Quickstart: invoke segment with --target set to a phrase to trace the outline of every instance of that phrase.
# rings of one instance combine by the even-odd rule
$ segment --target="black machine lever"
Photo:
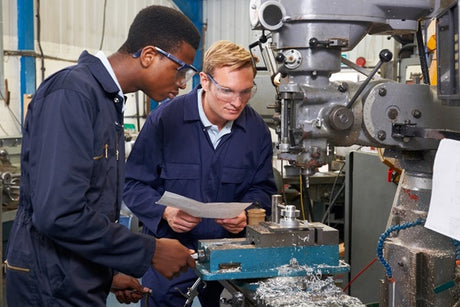
[[[354,103],[362,92],[370,81],[380,68],[383,64],[383,63],[391,61],[393,55],[392,54],[388,49],[382,49],[384,50],[380,51],[379,56],[380,60],[374,68],[370,73],[364,82],[360,86],[346,106],[346,108],[350,109],[353,105]]]

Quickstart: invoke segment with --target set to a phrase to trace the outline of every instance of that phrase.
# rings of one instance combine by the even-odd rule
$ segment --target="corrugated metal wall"
[[[40,35],[41,45],[44,55],[66,60],[44,60],[45,77],[71,64],[77,60],[80,53],[84,50],[94,53],[99,50],[103,34],[103,23],[105,11],[105,28],[102,49],[107,56],[116,51],[125,40],[131,23],[137,12],[148,5],[157,4],[176,8],[172,0],[50,0],[34,1],[34,15],[39,14],[41,27]],[[10,106],[8,107],[0,100],[0,136],[17,136],[21,134],[20,128],[21,116],[20,77],[20,55],[6,55],[4,59],[4,76],[8,81],[10,95]],[[2,0],[3,17],[3,30],[4,50],[14,52],[18,49],[17,18],[17,0]],[[36,65],[36,82],[38,86],[42,80],[41,74],[41,62],[37,58]],[[136,105],[131,102],[126,114],[131,115],[136,111]],[[35,16],[34,25],[37,34],[37,21]],[[35,46],[35,52],[39,51],[37,40]],[[40,3],[39,12],[36,5]],[[140,97],[141,104],[144,97]]]
[[[125,40],[131,23],[137,13],[143,8],[152,4],[156,4],[175,7],[171,0],[89,0],[40,0],[41,30],[41,39],[43,51],[46,55],[52,55],[61,58],[76,60],[83,49],[94,52],[100,49],[109,55],[117,50]],[[47,68],[47,75],[69,64],[63,63],[54,63],[50,61]]]
[[[230,40],[236,43],[247,47],[249,44],[257,39],[256,33],[251,30],[249,20],[249,0],[204,0],[203,5],[203,14],[204,22],[207,26],[207,31],[204,40],[205,49],[211,45],[215,41],[222,39]]]
[[[48,51],[58,56],[69,56],[69,50],[73,51],[72,57],[78,56],[82,48],[93,50],[99,50],[102,38],[103,42],[102,50],[109,54],[115,52],[121,45],[126,37],[130,25],[135,15],[143,8],[152,4],[159,4],[174,7],[171,0],[132,0],[128,1],[124,0],[74,0],[70,1],[60,0],[42,0],[40,10],[42,29],[41,41],[45,42],[44,51]],[[105,15],[105,29],[103,24],[104,20]]]

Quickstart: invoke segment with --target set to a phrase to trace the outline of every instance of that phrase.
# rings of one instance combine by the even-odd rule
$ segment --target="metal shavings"
[[[241,272],[241,267],[228,267],[224,268],[220,268],[218,271],[217,269],[217,273],[226,273]]]
[[[347,295],[343,293],[342,289],[336,286],[332,277],[328,277],[322,280],[321,274],[310,274],[303,277],[278,277],[269,279],[255,283],[258,287],[255,296],[259,305],[270,307],[280,306],[287,307],[315,307],[319,306],[324,307],[364,307],[365,305],[358,299]]]
[[[292,272],[305,271],[306,275],[310,275],[315,274],[314,270],[312,267],[308,267],[304,265],[299,265],[297,260],[296,258],[292,258],[289,264],[284,265],[277,268],[278,270],[278,275],[281,276],[290,276]],[[319,269],[317,273],[321,274]]]
[[[306,237],[301,237],[299,234],[298,237],[301,241],[305,242],[309,242],[310,240],[310,236],[308,235],[304,236]]]

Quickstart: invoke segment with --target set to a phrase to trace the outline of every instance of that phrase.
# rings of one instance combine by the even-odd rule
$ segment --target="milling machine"
[[[460,285],[455,281],[456,257],[460,257],[459,247],[449,238],[423,227],[429,208],[434,157],[441,138],[459,139],[460,131],[459,10],[457,1],[441,0],[401,0],[397,1],[367,0],[251,0],[250,5],[250,18],[253,29],[263,31],[258,45],[277,92],[276,99],[278,146],[278,158],[300,168],[303,175],[311,176],[321,166],[328,162],[328,150],[332,146],[364,145],[385,149],[385,155],[398,159],[403,170],[387,226],[393,232],[378,246],[379,258],[386,262],[387,276],[382,284],[380,306],[452,306],[459,303]],[[380,60],[363,82],[330,82],[331,74],[339,72],[344,61],[341,57],[342,52],[352,50],[366,34],[384,34],[396,37],[409,33],[416,33],[424,84],[406,84],[387,79],[372,80],[384,63],[391,61],[393,53],[384,49],[379,55]],[[422,29],[430,19],[436,19],[437,86],[430,86]]]

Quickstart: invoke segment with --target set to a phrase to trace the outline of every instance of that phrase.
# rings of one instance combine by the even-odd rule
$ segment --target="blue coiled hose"
[[[456,248],[456,260],[460,260],[460,241],[453,239],[453,242]]]

